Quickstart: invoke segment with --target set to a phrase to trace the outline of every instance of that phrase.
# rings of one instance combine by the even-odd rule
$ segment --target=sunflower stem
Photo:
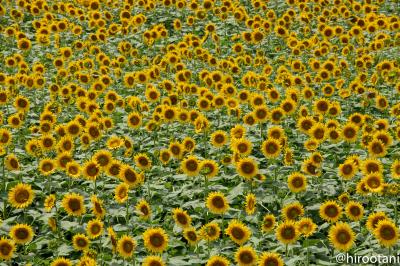
[[[397,228],[398,222],[398,200],[395,199],[395,208],[394,213],[395,211],[394,216],[395,214],[394,220],[395,218],[395,224]]]
[[[208,201],[207,200],[208,190],[208,177],[207,179],[206,175],[204,175],[204,202]],[[205,209],[205,218],[207,224],[208,222],[208,212],[206,208]]]
[[[306,239],[307,254],[307,266],[311,265],[310,264],[310,258],[309,245],[309,241],[310,240]]]

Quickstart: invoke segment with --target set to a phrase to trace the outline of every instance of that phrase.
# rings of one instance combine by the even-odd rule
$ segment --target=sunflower
[[[90,245],[90,241],[88,237],[86,235],[82,234],[78,233],[80,234],[75,234],[72,239],[73,246],[75,250],[81,251],[88,250]]]
[[[382,191],[384,187],[384,182],[382,174],[378,173],[371,173],[367,175],[362,179],[365,184],[366,188],[371,192],[377,193]]]
[[[252,143],[248,140],[244,138],[239,138],[237,139],[233,139],[231,143],[231,147],[232,151],[239,154],[243,156],[247,156],[251,153],[252,149]]]
[[[276,158],[280,155],[281,151],[281,146],[280,142],[276,139],[275,138],[271,138],[266,140],[262,143],[262,147],[261,150],[265,157],[269,159],[274,158]]]
[[[94,160],[90,160],[86,162],[82,168],[82,173],[85,178],[92,181],[96,180],[96,179],[100,173],[100,167],[98,163]]]
[[[117,250],[120,255],[124,258],[129,258],[133,256],[133,253],[136,247],[136,242],[134,239],[127,235],[124,235],[118,240],[117,245]]]
[[[181,159],[182,156],[184,152],[184,148],[183,144],[182,144],[178,142],[171,142],[169,146],[169,150],[174,158]]]
[[[358,221],[362,219],[364,212],[364,207],[358,202],[353,201],[349,201],[346,206],[345,211],[346,214],[349,219],[353,221]]]
[[[32,204],[34,196],[34,193],[31,187],[31,185],[27,184],[19,183],[10,190],[8,194],[8,200],[13,207],[16,208],[25,208]]]
[[[59,257],[59,258],[54,259],[50,265],[51,266],[71,266],[73,265],[71,261],[72,260],[67,259],[63,257]]]
[[[383,166],[381,162],[377,159],[367,158],[369,159],[365,159],[361,164],[361,170],[364,175],[367,175],[371,173],[382,173],[383,171]]]
[[[115,192],[115,196],[114,197],[117,202],[121,204],[125,202],[128,198],[129,186],[125,183],[120,183],[115,189],[114,194]]]
[[[262,231],[267,233],[272,231],[275,228],[276,220],[275,216],[272,214],[266,214],[263,218],[262,224],[261,227]]]
[[[200,232],[200,236],[207,241],[213,241],[218,239],[220,235],[221,231],[220,227],[219,226],[216,222],[209,222],[201,227]]]
[[[141,218],[145,220],[149,219],[151,217],[151,213],[152,213],[150,205],[146,200],[142,199],[136,204],[135,208],[138,213],[139,213],[140,217]]]
[[[376,228],[378,223],[382,220],[386,220],[388,219],[387,214],[382,211],[378,211],[380,212],[375,212],[369,215],[367,219],[366,226],[369,231],[373,233]]]
[[[44,203],[44,207],[46,211],[46,212],[50,212],[53,207],[55,206],[56,198],[55,194],[52,194],[48,195],[45,199]]]
[[[294,222],[290,220],[286,220],[286,221],[281,223],[277,226],[275,234],[276,234],[276,237],[281,243],[286,244],[291,244],[297,241],[297,239],[299,236],[299,232],[296,226],[295,222]]]
[[[10,260],[12,257],[15,250],[15,246],[14,242],[9,239],[2,237],[0,240],[0,259],[6,260]]]
[[[214,255],[208,259],[206,266],[229,266],[230,264],[229,260],[224,257],[218,255]]]
[[[214,177],[218,174],[219,170],[218,164],[213,160],[209,160],[207,159],[200,162],[200,172],[208,178],[210,178]]]
[[[341,138],[347,142],[352,143],[356,141],[358,137],[358,126],[355,124],[350,122],[350,123],[345,124],[341,129]]]
[[[247,215],[253,215],[256,209],[256,197],[253,193],[249,193],[246,195],[245,206],[245,211]]]
[[[142,266],[165,266],[165,263],[163,261],[161,257],[157,256],[147,256],[143,261]]]
[[[306,190],[307,184],[307,177],[299,172],[292,172],[288,177],[287,183],[290,190],[295,193],[298,193]]]
[[[229,208],[229,204],[226,198],[222,192],[212,192],[207,196],[206,205],[206,206],[210,211],[211,212],[215,214],[223,214],[227,212]]]
[[[189,245],[193,246],[197,244],[200,239],[200,237],[196,231],[197,230],[193,227],[188,227],[183,230],[183,237],[188,241]]]
[[[86,212],[86,209],[84,205],[84,197],[76,193],[67,193],[69,194],[65,194],[62,201],[62,205],[65,210],[68,214],[69,215],[76,216],[80,216]]]
[[[75,161],[71,161],[66,164],[66,172],[68,175],[69,176],[73,178],[78,178],[81,174],[81,167],[79,163]]]
[[[274,252],[263,252],[260,258],[259,259],[258,266],[282,266],[284,265],[284,261],[283,260],[279,254]]]
[[[134,188],[138,186],[141,182],[142,180],[141,175],[136,172],[131,166],[124,164],[123,164],[120,170],[119,174],[119,178],[127,184],[130,188]]]
[[[233,139],[237,139],[244,138],[246,134],[246,130],[244,126],[237,124],[239,125],[235,125],[235,127],[231,128],[230,133],[231,138]]]
[[[397,160],[393,161],[393,162],[391,166],[391,175],[393,179],[400,179],[400,160]]]
[[[230,221],[228,226],[225,231],[225,235],[226,234],[230,237],[232,241],[239,245],[243,245],[250,238],[251,234],[251,232],[249,228],[244,224],[240,221],[235,219]]]
[[[394,222],[384,219],[386,220],[381,220],[377,223],[376,227],[373,232],[375,236],[379,241],[379,242],[382,246],[389,247],[387,248],[394,246],[398,242],[399,236],[399,230]]]
[[[243,247],[239,247],[237,251],[235,253],[235,259],[236,263],[240,266],[254,266],[257,260],[257,255],[255,249],[250,246],[241,246]]]
[[[329,239],[333,246],[338,250],[343,251],[347,251],[354,245],[355,235],[349,224],[341,222],[339,222],[334,225],[331,226],[329,230]]]
[[[142,122],[142,118],[139,113],[133,112],[129,114],[127,120],[128,126],[131,128],[136,129],[140,128]]]
[[[201,168],[200,167],[200,163],[197,158],[198,157],[192,156],[188,156],[188,157],[184,159],[181,163],[181,168],[184,173],[189,176],[197,176],[200,172]]]
[[[86,229],[87,235],[88,233],[89,238],[93,239],[98,237],[102,235],[103,231],[103,222],[98,219],[93,219],[88,222]]]
[[[93,155],[93,159],[97,164],[100,169],[104,170],[108,167],[112,160],[112,153],[106,150],[99,150]]]
[[[188,215],[186,211],[185,211],[180,208],[175,208],[172,212],[175,223],[179,226],[184,229],[190,227],[191,225],[192,220],[190,216],[191,215]]]
[[[307,238],[308,237],[315,233],[317,226],[313,221],[311,218],[301,218],[296,224],[297,228],[301,235],[302,235]]]
[[[343,177],[345,180],[349,180],[353,178],[357,172],[358,168],[355,163],[350,161],[347,161],[342,164],[339,165],[339,176]]]
[[[304,215],[304,209],[302,205],[298,202],[294,202],[284,206],[284,208],[282,210],[282,214],[285,220],[295,220],[299,218],[300,216]]]
[[[135,154],[134,158],[136,166],[140,168],[142,170],[147,170],[151,169],[152,165],[152,162],[147,155],[143,153],[140,153],[136,155]]]
[[[15,224],[10,230],[10,234],[9,232],[10,237],[14,240],[15,243],[20,244],[24,244],[28,243],[33,239],[34,233],[31,226],[30,226],[26,224]]]
[[[250,179],[257,175],[258,173],[258,165],[255,160],[254,160],[251,158],[244,158],[242,159],[241,159],[237,162],[236,167],[237,172],[246,179]]]
[[[105,215],[105,210],[103,206],[103,201],[96,196],[97,195],[92,195],[91,197],[92,209],[92,213],[97,217],[95,218],[102,219]]]
[[[325,220],[332,223],[336,222],[340,219],[342,212],[342,207],[341,207],[334,201],[326,201],[325,203],[320,206],[319,213],[320,217]]]
[[[381,140],[377,139],[373,139],[368,145],[368,151],[370,156],[373,157],[384,157],[387,153],[387,149],[383,142]]]
[[[167,249],[169,240],[168,236],[162,228],[148,228],[143,234],[144,246],[145,244],[146,249],[152,252],[154,252],[161,253]]]
[[[47,176],[53,173],[56,169],[56,164],[54,160],[53,159],[45,158],[43,159],[41,159],[39,163],[39,170],[42,175]]]

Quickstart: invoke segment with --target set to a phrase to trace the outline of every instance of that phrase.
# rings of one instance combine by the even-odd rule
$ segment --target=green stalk
[[[3,157],[2,160],[2,175],[3,187],[2,185],[5,194],[6,196],[6,184],[5,167],[5,157]],[[5,221],[7,217],[6,216],[6,197],[3,202],[3,218]]]

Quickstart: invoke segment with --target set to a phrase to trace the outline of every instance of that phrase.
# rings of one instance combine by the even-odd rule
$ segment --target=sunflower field
[[[400,2],[395,0],[49,0],[0,0],[0,265],[22,265],[81,266],[104,265],[182,266],[187,265],[226,266],[339,265],[334,257],[341,253],[363,256],[399,256],[400,238]]]

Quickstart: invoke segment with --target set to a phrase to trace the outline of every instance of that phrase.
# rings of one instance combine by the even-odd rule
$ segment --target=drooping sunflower
[[[151,213],[152,213],[150,205],[145,199],[141,199],[136,205],[135,208],[138,213],[139,213],[140,217],[141,218],[145,220],[149,219],[151,217]]]
[[[148,228],[143,234],[144,246],[145,244],[146,249],[152,252],[161,253],[167,249],[168,245],[169,238],[165,231],[161,228]]]
[[[13,207],[16,208],[25,208],[32,204],[34,196],[34,193],[30,185],[28,184],[19,183],[10,190],[8,194],[8,200]]]
[[[201,168],[200,167],[200,163],[197,158],[197,157],[190,155],[192,156],[189,156],[183,160],[182,160],[181,164],[181,168],[184,173],[189,176],[197,176],[200,172]]]
[[[200,230],[200,236],[207,241],[213,241],[218,239],[220,235],[221,231],[220,227],[219,227],[218,223],[214,222],[210,222],[202,226]]]
[[[262,231],[266,233],[273,231],[274,227],[275,229],[276,220],[275,216],[272,214],[266,214],[263,218],[263,220],[261,226]]]
[[[279,141],[277,139],[273,138],[269,138],[262,143],[262,146],[261,150],[265,157],[269,159],[273,158],[277,158],[280,155],[281,151],[281,145]]]
[[[65,210],[68,214],[68,215],[75,216],[80,216],[86,212],[86,209],[84,205],[84,197],[76,193],[67,193],[69,194],[65,194],[62,201],[62,205]]]
[[[136,247],[136,241],[131,237],[127,235],[124,235],[118,240],[117,245],[117,250],[121,257],[122,256],[124,258],[129,258],[133,256],[134,251]]]
[[[284,261],[283,260],[279,254],[274,252],[263,252],[260,258],[259,259],[258,266],[282,266],[284,265]]]
[[[117,202],[121,204],[125,202],[128,198],[129,186],[125,183],[120,183],[115,189],[114,194],[115,192],[115,196],[114,197]]]
[[[12,257],[14,253],[15,249],[15,245],[13,241],[9,239],[2,237],[0,240],[0,259],[5,260],[10,260]]]
[[[92,213],[97,217],[95,218],[102,219],[105,215],[105,210],[103,206],[103,201],[96,196],[97,195],[92,195],[91,197],[92,209]]]
[[[184,238],[188,241],[189,245],[193,246],[197,244],[200,240],[200,237],[198,233],[194,227],[184,228],[183,234]]]
[[[325,203],[320,206],[319,213],[320,217],[325,220],[332,223],[337,222],[340,218],[342,214],[342,207],[339,205],[334,201],[326,201]]]
[[[247,215],[253,215],[256,209],[256,197],[253,193],[249,193],[246,195],[245,204],[245,211]]]
[[[187,228],[191,226],[192,219],[191,218],[187,211],[183,210],[180,208],[175,208],[172,212],[175,223],[182,228]]]
[[[45,199],[44,203],[44,207],[46,211],[46,212],[50,212],[51,210],[54,206],[56,201],[56,197],[55,194],[52,194],[48,195]]]
[[[243,247],[239,247],[237,251],[235,253],[235,259],[236,263],[240,266],[254,266],[257,261],[257,256],[256,252],[253,247],[249,246],[241,246]]]
[[[250,179],[257,175],[258,173],[258,165],[256,161],[254,159],[250,158],[242,158],[237,162],[236,167],[237,172],[246,179]]]
[[[399,230],[395,223],[389,220],[385,219],[386,220],[381,220],[377,223],[376,227],[373,232],[375,236],[379,241],[379,243],[383,246],[387,247],[391,247],[395,245],[398,241],[399,237]]]
[[[297,241],[297,240],[299,236],[299,232],[295,222],[290,220],[287,220],[277,225],[275,234],[277,239],[282,243],[286,245],[287,244],[291,244]]]
[[[80,234],[75,234],[72,239],[73,246],[75,250],[81,251],[88,250],[90,245],[90,241],[88,237],[86,235],[82,234],[78,233]]]
[[[400,160],[397,160],[393,161],[393,162],[391,166],[391,175],[393,179],[400,179]]]
[[[103,222],[98,219],[93,219],[89,221],[86,228],[87,235],[92,239],[97,238],[102,235],[103,231]]]
[[[339,222],[334,225],[331,226],[329,230],[329,239],[333,246],[338,250],[343,251],[347,251],[354,245],[355,235],[349,224],[343,222]]]
[[[298,193],[306,190],[307,184],[307,177],[299,172],[292,172],[288,177],[288,181],[287,181],[289,189],[293,192],[296,193]]]
[[[165,264],[160,256],[147,256],[143,261],[142,266],[164,266],[167,264]]]
[[[238,220],[234,220],[236,219],[230,221],[228,226],[225,231],[225,233],[229,236],[232,241],[239,245],[243,245],[249,239],[251,235],[251,231],[250,230],[245,224]]]
[[[351,220],[354,221],[358,221],[362,219],[364,212],[364,207],[358,202],[353,201],[349,201],[346,206],[345,209],[346,216]]]
[[[316,231],[317,227],[317,226],[313,221],[311,218],[301,218],[296,224],[297,227],[300,234],[307,238],[308,237],[312,235]]]
[[[304,209],[302,205],[298,202],[294,202],[284,206],[282,210],[282,214],[285,220],[296,220],[303,215],[304,215]]]
[[[215,214],[223,214],[227,212],[229,208],[229,204],[226,198],[222,192],[212,192],[207,196],[206,205],[206,206],[210,211],[211,212]]]
[[[10,234],[9,232],[10,237],[14,240],[15,243],[20,244],[25,244],[30,242],[31,241],[32,241],[34,234],[33,230],[31,226],[26,224],[15,224],[10,230]]]
[[[206,266],[229,266],[230,264],[229,260],[224,257],[218,255],[214,255],[208,259]]]

